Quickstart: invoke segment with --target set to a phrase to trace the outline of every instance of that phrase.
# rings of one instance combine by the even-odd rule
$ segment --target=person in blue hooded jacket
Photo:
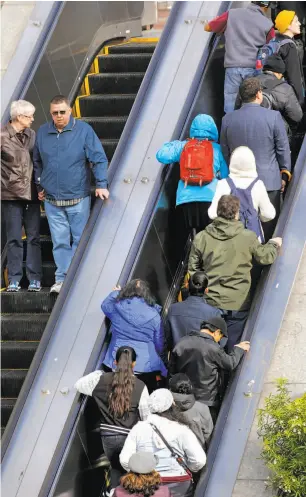
[[[116,352],[118,348],[127,344],[135,350],[137,357],[137,363],[134,371],[138,378],[145,382],[149,391],[153,391],[156,387],[160,375],[167,377],[167,370],[161,357],[164,351],[164,332],[160,314],[161,310],[161,306],[157,305],[151,293],[148,283],[139,279],[133,279],[124,288],[116,287],[102,303],[101,308],[103,312],[111,321],[111,339],[103,364],[105,370],[108,371],[115,369],[115,364]]]
[[[214,161],[214,178],[212,182],[203,186],[187,184],[187,187],[181,179],[178,185],[176,199],[176,206],[183,210],[186,226],[190,229],[203,230],[210,221],[207,212],[215,193],[218,179],[222,179],[228,177],[228,168],[223,156],[218,140],[219,136],[216,124],[211,116],[204,114],[199,114],[194,119],[191,125],[190,132],[190,138],[207,139],[212,142]],[[182,152],[187,141],[176,140],[164,144],[161,149],[157,152],[156,157],[158,161],[164,164],[169,164],[179,162]]]

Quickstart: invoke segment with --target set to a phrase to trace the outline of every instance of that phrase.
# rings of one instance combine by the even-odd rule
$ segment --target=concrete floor
[[[275,391],[275,380],[280,377],[288,378],[292,398],[300,396],[306,391],[306,249],[305,247],[293,288],[279,335],[271,365],[266,377],[262,394],[259,403],[259,408],[263,407],[265,397]],[[249,437],[232,497],[275,497],[275,493],[265,487],[269,473],[260,458],[261,443],[257,435],[257,419],[255,419]]]

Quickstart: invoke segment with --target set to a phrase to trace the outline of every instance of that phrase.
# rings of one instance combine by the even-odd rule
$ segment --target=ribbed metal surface
[[[109,47],[109,54],[121,54],[138,53],[136,54],[143,53],[148,53],[153,54],[154,51],[156,47],[156,43],[132,43],[128,44],[125,44],[114,46]]]
[[[109,161],[111,161],[119,141],[120,140],[114,139],[103,139],[105,140],[101,140],[104,150]]]
[[[19,369],[21,370],[11,370],[1,369],[1,393],[2,397],[13,398],[17,398],[25,378],[27,374],[27,369],[25,370]]]
[[[98,57],[99,72],[145,72],[150,62],[152,53],[145,54],[125,53],[123,54],[117,54],[103,55]]]
[[[128,115],[123,117],[92,117],[84,118],[83,120],[92,126],[94,130],[100,139],[112,139],[116,138],[121,135],[127,120]]]
[[[2,340],[5,341],[10,340],[23,341],[27,340],[32,341],[39,341],[42,335],[48,319],[50,314],[17,314],[13,313],[11,314],[4,314],[1,316],[2,334]]]
[[[3,369],[13,369],[17,368],[28,369],[30,365],[36,351],[39,341],[24,341],[20,342],[16,341],[6,341],[2,342],[1,349],[1,365]]]
[[[93,95],[81,98],[80,101],[80,109],[82,117],[91,117],[110,116],[127,115],[130,113],[131,109],[136,97],[136,94],[132,94],[122,95],[110,94],[112,95]]]
[[[145,73],[105,73],[103,74],[93,74],[89,76],[89,85],[91,94],[132,94],[137,93]]]
[[[12,411],[16,402],[16,399],[6,398],[2,398],[1,401],[1,422],[2,426],[6,426]],[[2,437],[2,433],[1,431],[1,435]]]
[[[29,292],[25,290],[22,290],[17,293],[2,292],[2,312],[7,313],[13,313],[17,312],[22,313],[50,313],[54,305],[56,298],[56,294],[50,294],[48,289],[44,289],[37,293]]]

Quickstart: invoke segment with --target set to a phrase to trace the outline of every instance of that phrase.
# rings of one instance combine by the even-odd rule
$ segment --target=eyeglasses
[[[65,115],[67,111],[65,110],[61,110],[59,111],[54,111],[52,112],[52,116]]]
[[[32,114],[31,116],[20,114],[21,116],[26,118],[29,119],[34,119],[34,117]]]

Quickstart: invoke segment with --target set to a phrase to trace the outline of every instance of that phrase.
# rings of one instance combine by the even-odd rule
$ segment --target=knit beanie
[[[131,472],[139,474],[148,474],[155,470],[157,465],[158,459],[153,453],[141,451],[132,455],[129,460],[128,465]]]
[[[284,62],[281,56],[277,54],[275,54],[266,58],[264,62],[263,68],[264,72],[265,70],[269,70],[276,73],[283,74],[285,73],[286,69],[285,63]]]
[[[232,179],[237,178],[254,178],[254,179],[258,176],[257,174],[255,157],[251,149],[245,146],[240,146],[235,149],[232,154],[230,158],[229,171],[230,169],[230,176]]]
[[[277,16],[275,20],[275,26],[276,28],[281,34],[285,32],[288,28],[292,22],[296,14],[295,11],[282,10]]]
[[[168,389],[163,388],[155,390],[155,391],[150,395],[148,403],[149,407],[151,413],[161,413],[167,411],[172,405],[174,401],[172,394]]]

